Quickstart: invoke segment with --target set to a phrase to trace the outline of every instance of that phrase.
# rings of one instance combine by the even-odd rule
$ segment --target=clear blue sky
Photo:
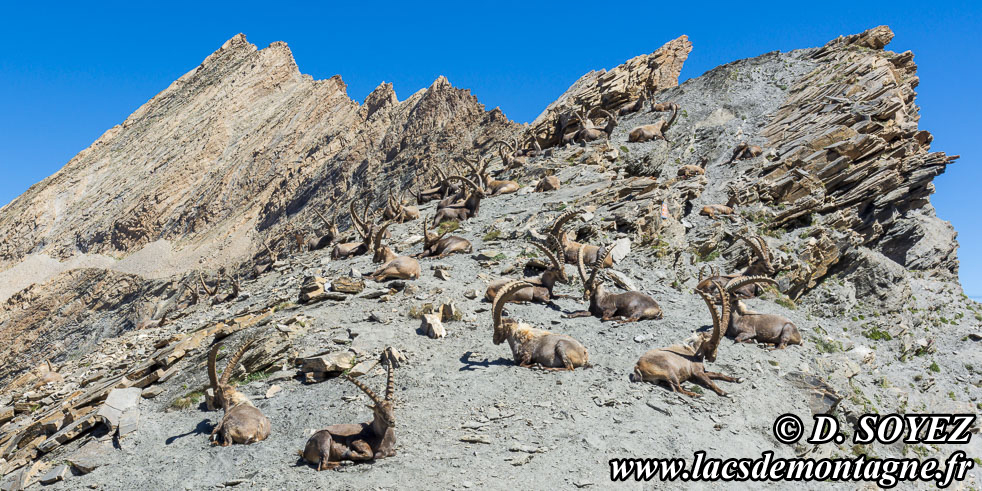
[[[401,99],[445,74],[456,87],[469,88],[488,107],[500,106],[510,118],[522,122],[531,120],[583,73],[591,69],[612,67],[633,56],[649,52],[681,34],[687,34],[695,45],[682,73],[683,81],[721,64],[770,51],[819,46],[838,35],[855,33],[885,23],[897,34],[889,48],[895,51],[914,50],[921,80],[918,102],[922,109],[921,127],[935,134],[933,148],[963,157],[936,181],[937,193],[932,199],[942,218],[952,221],[959,232],[962,281],[969,295],[982,295],[982,228],[979,224],[981,172],[978,168],[982,37],[979,3],[947,4],[943,2],[816,2],[809,4],[781,2],[766,6],[734,1],[713,5],[696,2],[567,2],[547,6],[528,2],[481,4],[474,2],[398,4],[348,2],[311,4],[243,1],[226,4],[167,2],[152,8],[133,7],[136,2],[70,3],[7,2],[0,29],[0,206],[58,169],[89,144],[240,31],[261,48],[278,39],[289,43],[301,71],[319,79],[341,74],[351,97],[360,102],[381,81],[392,82]]]

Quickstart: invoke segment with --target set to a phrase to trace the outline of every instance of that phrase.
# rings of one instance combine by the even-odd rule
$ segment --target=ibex
[[[584,125],[572,138],[572,143],[584,143],[594,141],[603,138],[609,139],[617,124],[617,118],[603,108],[597,111],[607,116],[607,122],[603,128],[594,127],[592,121],[588,118],[583,118],[582,115],[579,116]]]
[[[417,258],[432,257],[440,258],[455,253],[470,253],[473,249],[471,242],[464,238],[457,236],[444,237],[450,231],[439,234],[430,234],[427,227],[427,223],[424,219],[422,222],[424,241],[423,248],[423,252],[416,256]]]
[[[760,146],[750,145],[746,142],[742,142],[735,148],[731,157],[727,164],[732,164],[734,161],[753,158],[762,154],[763,150]]]
[[[551,303],[554,298],[569,298],[569,296],[554,294],[554,287],[557,282],[565,284],[569,284],[569,278],[565,270],[565,266],[558,242],[554,237],[549,237],[553,251],[545,246],[536,242],[531,243],[543,252],[549,260],[551,267],[538,278],[531,281],[526,281],[531,287],[517,291],[510,300],[517,303],[522,302]],[[485,298],[489,301],[493,301],[499,291],[506,285],[514,281],[509,279],[500,279],[492,282],[487,288]]]
[[[329,228],[326,234],[316,236],[308,241],[307,248],[312,251],[324,249],[341,236],[336,225],[336,213],[329,222],[316,208],[312,210],[324,223]]]
[[[776,270],[772,264],[769,250],[763,238],[759,236],[747,237],[743,235],[736,235],[738,239],[746,242],[750,247],[754,255],[749,265],[741,274],[721,275],[717,272],[712,272],[709,277],[704,277],[701,269],[696,290],[713,294],[713,282],[720,282],[726,283],[735,278],[746,276],[769,276],[775,274]],[[733,296],[744,299],[756,297],[763,292],[762,288],[755,283],[746,285],[731,292]],[[716,301],[722,301],[717,296]]]
[[[478,214],[481,200],[486,196],[484,189],[476,184],[472,181],[461,176],[456,175],[448,177],[448,180],[458,180],[464,183],[471,189],[471,193],[463,203],[439,208],[434,217],[433,225],[438,225],[444,221],[455,220],[460,221],[464,221],[474,217]]]
[[[618,112],[618,116],[622,116],[640,111],[643,107],[647,99],[647,91],[642,91],[639,97],[634,101],[620,108]]]
[[[398,256],[387,246],[382,245],[382,237],[385,230],[390,226],[392,222],[387,222],[374,234],[374,253],[373,262],[384,264],[373,273],[365,275],[379,282],[394,279],[417,279],[420,277],[421,269],[418,261],[414,258],[407,256]]]
[[[791,320],[781,315],[756,313],[748,311],[743,303],[735,296],[731,297],[730,294],[739,288],[760,283],[768,283],[776,286],[777,282],[772,278],[761,276],[748,276],[734,278],[728,282],[725,288],[732,312],[726,335],[734,338],[735,342],[753,342],[775,344],[777,349],[783,349],[789,344],[802,344],[802,337],[798,329]]]
[[[539,180],[534,190],[536,192],[545,192],[559,190],[561,185],[561,183],[558,177],[553,175],[554,176],[546,176]]]
[[[521,367],[531,367],[536,365],[549,369],[561,369],[572,370],[577,367],[588,366],[589,356],[585,347],[578,341],[567,335],[552,333],[512,319],[502,319],[502,313],[505,303],[519,291],[530,286],[527,282],[515,281],[503,287],[492,303],[493,329],[493,341],[496,346],[507,340],[510,346],[515,362]]]
[[[513,143],[508,143],[502,140],[498,140],[493,143],[496,145],[503,164],[506,170],[511,169],[524,167],[527,163],[527,158],[523,156],[518,156],[518,149],[517,140]],[[511,152],[507,153],[504,152],[503,147],[508,148]]]
[[[603,268],[595,264],[588,279],[585,271],[583,254],[579,253],[577,262],[578,270],[584,285],[584,297],[588,299],[590,303],[588,310],[576,312],[566,315],[567,318],[595,316],[605,322],[615,320],[620,324],[648,319],[659,320],[663,315],[662,310],[655,300],[649,296],[640,292],[627,292],[614,294],[606,291],[603,286],[605,273],[598,275]],[[609,254],[611,247],[603,248],[598,264],[602,262]]]
[[[701,175],[705,175],[705,170],[702,166],[693,164],[687,164],[682,166],[681,166],[677,172],[677,176],[683,179],[687,179]]]
[[[710,296],[703,292],[697,292],[704,300],[711,312],[713,323],[712,334],[701,333],[696,335],[690,344],[673,345],[669,347],[651,350],[643,354],[637,363],[631,376],[632,382],[662,382],[668,385],[671,390],[692,397],[700,397],[700,395],[682,387],[682,382],[692,379],[723,397],[728,395],[712,381],[719,380],[740,383],[741,379],[705,370],[703,361],[716,361],[723,326],[727,323],[730,314],[728,301],[721,306],[722,319],[717,312]],[[717,282],[720,296],[726,297],[726,293]]]
[[[556,238],[561,245],[566,262],[576,263],[578,254],[582,248],[586,262],[591,264],[595,263],[600,249],[597,245],[582,244],[569,238],[567,232],[563,229],[566,223],[580,215],[583,211],[570,208],[560,215],[556,219],[550,227],[546,234]],[[611,267],[613,264],[613,256],[608,256],[604,263],[604,267]]]
[[[464,158],[464,161],[482,184],[484,189],[492,196],[504,194],[516,193],[520,188],[519,184],[515,181],[507,180],[497,180],[493,179],[487,169],[490,162],[486,158],[479,167],[471,160]]]
[[[718,204],[712,204],[710,205],[706,205],[701,208],[699,215],[708,217],[711,219],[715,219],[719,215],[729,216],[735,213],[734,209],[730,206]]]
[[[348,204],[353,227],[362,238],[361,242],[352,242],[336,244],[331,253],[331,258],[337,260],[361,255],[367,253],[372,245],[375,226],[373,225],[369,228],[365,222],[360,221],[354,207],[354,201]],[[366,214],[367,212],[367,203],[366,205]]]
[[[673,111],[671,116],[667,121],[662,119],[653,124],[645,125],[634,128],[629,135],[628,142],[644,142],[656,139],[660,139],[668,141],[664,135],[677,119],[679,108],[678,104],[671,103],[670,108]]]
[[[216,405],[221,406],[225,413],[222,419],[211,432],[211,443],[226,446],[233,444],[248,444],[264,440],[269,436],[271,429],[270,420],[244,395],[228,383],[232,374],[247,349],[255,342],[254,338],[245,342],[230,359],[219,380],[216,365],[218,351],[222,348],[222,344],[216,344],[210,351],[208,361],[208,371]]]
[[[330,426],[313,434],[308,440],[304,449],[300,454],[304,461],[317,465],[317,471],[337,468],[342,461],[364,462],[389,457],[396,455],[395,445],[396,441],[394,430],[396,423],[394,412],[394,374],[392,364],[388,360],[387,367],[387,385],[384,399],[375,394],[372,390],[346,373],[342,375],[366,394],[375,405],[369,406],[375,416],[371,422],[359,424],[339,424]]]
[[[418,207],[412,206],[405,206],[402,202],[402,197],[396,199],[391,189],[390,190],[388,196],[386,208],[383,213],[383,219],[387,220],[391,220],[397,223],[401,223],[418,219],[420,215]]]

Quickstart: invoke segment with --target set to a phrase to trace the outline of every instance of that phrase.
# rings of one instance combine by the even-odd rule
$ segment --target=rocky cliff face
[[[338,472],[345,486],[403,486],[407,476],[434,486],[448,483],[448,464],[483,471],[465,481],[505,478],[542,486],[604,482],[609,474],[605,455],[649,457],[652,447],[683,455],[726,442],[727,452],[744,456],[769,448],[781,454],[853,455],[856,446],[789,447],[775,444],[769,428],[778,414],[832,412],[848,420],[866,412],[973,412],[979,396],[977,343],[982,310],[960,293],[955,231],[933,214],[931,181],[956,158],[930,149],[931,134],[918,127],[914,57],[883,50],[894,34],[880,27],[812,48],[736,61],[678,85],[678,73],[692,47],[685,35],[613,69],[586,74],[527,127],[515,124],[442,78],[401,102],[385,82],[359,104],[346,97],[340,77],[317,82],[300,73],[282,42],[259,51],[238,35],[49,178],[0,211],[0,297],[0,384],[0,474],[13,483],[35,482],[45,469],[68,459],[79,474],[109,464],[67,485],[203,487],[248,481],[291,487],[317,485],[316,473],[293,467],[295,454],[312,428],[359,419],[337,395],[352,388],[323,373],[298,381],[297,362],[326,352],[369,361],[391,344],[409,355],[398,376],[400,456],[385,461],[386,472]],[[366,256],[332,262],[327,251],[297,251],[284,232],[323,229],[315,211],[337,214],[343,230],[348,228],[347,204],[356,196],[381,207],[387,190],[407,190],[418,172],[462,170],[456,158],[473,153],[496,159],[495,139],[556,141],[559,115],[602,108],[614,111],[647,91],[682,108],[665,141],[628,142],[630,130],[666,117],[647,108],[621,117],[609,140],[560,148],[512,169],[492,159],[497,178],[518,180],[520,192],[485,199],[478,216],[454,232],[474,242],[475,254],[423,260],[419,281],[373,284],[316,304],[296,305],[299,290],[318,276],[336,282],[375,268]],[[552,311],[539,305],[514,305],[508,313],[578,338],[589,348],[593,369],[559,374],[520,369],[490,339],[490,317],[480,298],[491,279],[520,275],[534,253],[526,241],[571,205],[588,210],[588,220],[574,230],[582,241],[620,245],[615,276],[623,287],[647,292],[660,302],[666,318],[613,328],[594,319],[560,319],[559,314],[583,308],[575,299],[561,299]],[[703,266],[741,272],[752,255],[736,235],[760,234],[773,252],[780,288],[750,302],[759,311],[788,316],[802,331],[806,344],[773,352],[725,341],[715,366],[749,381],[727,387],[735,397],[708,404],[626,381],[632,366],[643,351],[680,342],[710,322],[705,307],[692,291]],[[272,438],[249,448],[208,449],[194,429],[206,414],[194,406],[207,380],[203,368],[207,345],[220,337],[236,344],[251,335],[263,340],[234,373],[275,426]],[[242,294],[230,303],[192,302],[188,293],[222,266],[241,279]],[[143,391],[139,431],[97,414],[114,388]],[[418,334],[419,312],[452,302],[446,338],[434,340]],[[418,253],[420,223],[393,224],[393,249],[404,254]],[[147,462],[186,460],[192,454],[201,465],[141,476]],[[742,142],[762,147],[760,155],[731,162],[734,148]],[[542,194],[531,191],[542,176],[557,176],[562,189]],[[715,218],[699,214],[703,205],[730,204],[736,213]],[[905,456],[906,448],[879,446],[859,450],[879,456]],[[265,465],[235,468],[224,451],[247,460],[261,457]],[[268,255],[264,241],[281,259],[270,268],[256,268]],[[702,167],[704,175],[679,177],[686,165]],[[103,444],[106,428],[126,452]],[[513,447],[479,443],[515,440]],[[378,373],[367,361],[354,369]],[[420,210],[432,218],[434,202]]]

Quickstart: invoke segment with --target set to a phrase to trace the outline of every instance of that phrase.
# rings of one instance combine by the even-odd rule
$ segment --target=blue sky
[[[321,80],[340,73],[352,98],[360,101],[382,81],[392,82],[401,99],[445,74],[456,87],[469,88],[488,107],[500,106],[510,118],[522,122],[531,120],[581,75],[591,69],[612,67],[633,56],[649,52],[683,33],[695,44],[680,79],[695,77],[720,64],[770,51],[819,46],[838,35],[855,33],[885,23],[897,34],[889,50],[914,50],[920,78],[921,127],[935,134],[933,148],[963,157],[936,181],[937,193],[931,198],[942,218],[952,221],[959,233],[962,282],[968,294],[982,297],[982,229],[978,219],[982,173],[978,168],[980,106],[979,81],[982,77],[980,4],[932,2],[814,2],[809,5],[784,2],[770,4],[673,2],[564,2],[560,5],[519,2],[392,3],[324,2],[316,4],[238,1],[227,5],[173,2],[145,8],[126,3],[102,2],[97,6],[28,2],[6,3],[0,31],[0,206],[57,170],[81,150],[240,31],[261,48],[278,39],[289,43],[301,71]]]

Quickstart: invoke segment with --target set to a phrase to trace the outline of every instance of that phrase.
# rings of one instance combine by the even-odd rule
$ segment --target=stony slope
[[[290,253],[284,240],[272,243],[282,258],[269,273],[255,275],[258,236],[277,237],[286,223],[311,224],[311,208],[359,194],[361,183],[404,179],[425,162],[444,164],[472,144],[487,153],[489,138],[526,134],[497,111],[485,112],[470,96],[440,80],[400,104],[385,84],[359,105],[340,97],[334,109],[318,108],[321,120],[357,122],[362,128],[317,145],[325,154],[285,171],[302,152],[248,164],[251,176],[270,175],[267,188],[237,188],[223,172],[202,180],[204,186],[235,188],[238,206],[214,205],[196,226],[118,243],[131,253],[160,237],[204,250],[202,263],[153,277],[95,268],[69,271],[11,296],[0,312],[0,330],[16,343],[17,362],[6,363],[0,406],[12,405],[14,417],[0,428],[0,475],[30,483],[67,459],[76,474],[58,487],[193,488],[241,483],[253,487],[489,487],[517,480],[537,488],[608,486],[607,458],[685,456],[700,448],[718,456],[754,456],[767,449],[782,455],[944,455],[954,448],[895,445],[795,447],[779,444],[770,433],[774,417],[790,411],[803,417],[830,409],[846,421],[866,412],[976,412],[980,393],[979,306],[960,293],[954,232],[929,206],[930,182],[952,158],[930,151],[930,136],[918,128],[912,56],[882,50],[893,33],[879,28],[814,49],[766,55],[725,65],[676,87],[675,78],[691,46],[683,37],[612,70],[585,75],[529,128],[546,140],[556,114],[578,105],[615,108],[629,94],[656,87],[658,100],[678,102],[684,110],[666,142],[626,143],[629,130],[662,117],[646,111],[623,117],[608,143],[565,148],[502,176],[517,179],[525,187],[516,194],[486,199],[477,219],[463,223],[459,234],[473,241],[476,253],[422,261],[423,277],[417,282],[374,284],[358,295],[306,305],[295,304],[303,279],[313,275],[333,280],[374,267],[367,256],[331,262],[326,251]],[[526,239],[569,206],[588,206],[594,217],[580,229],[594,243],[630,239],[632,250],[615,268],[637,287],[658,299],[666,318],[618,326],[560,316],[585,305],[562,299],[555,308],[532,305],[510,307],[511,315],[572,335],[588,346],[594,367],[567,374],[515,368],[506,347],[491,344],[489,304],[480,300],[487,280],[521,274],[531,250]],[[748,379],[742,384],[724,384],[734,397],[685,398],[657,386],[628,383],[627,376],[641,352],[679,342],[711,322],[704,304],[692,292],[699,267],[710,265],[729,271],[745,268],[748,251],[733,235],[746,229],[765,236],[781,269],[781,290],[750,302],[752,309],[789,316],[802,330],[806,344],[779,351],[725,341],[713,369]],[[299,464],[295,455],[311,431],[331,423],[368,420],[362,394],[340,378],[305,382],[294,361],[326,351],[352,352],[370,365],[388,345],[408,356],[397,372],[399,454],[393,459],[321,473]],[[260,445],[208,448],[207,434],[220,413],[208,411],[197,392],[205,387],[204,355],[215,338],[233,344],[258,333],[264,340],[235,375],[274,423],[274,435]],[[243,275],[243,295],[229,304],[182,306],[178,297],[193,268],[214,269],[223,263]],[[192,117],[173,89],[206,95],[208,84],[190,83],[192,71],[129,119],[130,127],[176,122],[149,116],[148,105],[182,103],[167,115],[180,115],[197,134],[209,134],[207,110]],[[203,63],[204,72],[232,74],[289,52],[279,43],[259,52],[237,37]],[[114,386],[144,388],[138,424],[117,424],[94,415]],[[461,320],[447,321],[448,337],[432,340],[420,333],[416,311],[448,302],[461,309]],[[4,243],[8,265],[33,253],[78,254],[58,244],[60,233],[35,231],[34,241]],[[44,182],[0,213],[0,224],[11,227],[11,210],[47,203]],[[392,226],[398,251],[419,251],[419,223]],[[277,139],[263,132],[222,152],[264,154]],[[702,205],[735,201],[737,217],[713,220],[697,214]],[[741,141],[762,145],[765,154],[727,166],[731,150]],[[277,96],[247,111],[271,114],[307,99]],[[540,175],[559,176],[563,189],[543,194],[530,192]],[[47,366],[37,367],[44,353],[59,353],[52,361],[64,382],[43,383]],[[706,163],[706,176],[677,180],[680,165]],[[212,256],[214,244],[228,244],[242,231],[242,250]],[[195,185],[179,189],[183,202],[214,194]],[[317,83],[298,76],[280,83],[316,93]],[[288,119],[269,116],[273,135],[290,135]],[[68,169],[85,159],[84,153],[49,181],[75,182]],[[70,214],[80,228],[111,217]],[[86,247],[103,253],[116,247],[108,235]],[[248,79],[255,95],[267,84],[257,69]],[[368,384],[382,384],[381,370],[367,367]],[[653,87],[652,65],[671,68]],[[169,224],[184,204],[158,214]],[[434,276],[437,265],[450,272],[448,281]],[[293,137],[305,142],[311,132],[296,130]],[[979,456],[978,441],[965,450]],[[561,289],[575,295],[578,283]]]

